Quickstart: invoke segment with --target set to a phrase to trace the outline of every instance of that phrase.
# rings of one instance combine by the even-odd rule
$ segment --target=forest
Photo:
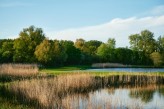
[[[156,40],[154,34],[154,33],[148,30],[144,30],[137,34],[133,34],[129,36],[130,47],[116,47],[116,40],[113,38],[108,38],[107,42],[103,42],[96,40],[91,40],[87,41],[84,39],[78,39],[74,42],[69,40],[51,40],[47,38],[42,29],[43,28],[38,28],[34,26],[32,26],[23,29],[19,34],[19,37],[15,39],[0,39],[0,63],[35,63],[40,64],[46,66],[54,66],[77,65],[85,65],[95,63],[119,63],[127,65],[151,65],[157,67],[164,66],[164,36],[159,36]]]

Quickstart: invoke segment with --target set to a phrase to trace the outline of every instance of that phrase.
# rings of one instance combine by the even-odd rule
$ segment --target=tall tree
[[[163,37],[159,36],[157,40],[157,51],[161,53],[164,53],[164,35]]]
[[[157,46],[156,43],[156,42],[154,38],[154,34],[148,30],[144,30],[143,32],[142,30],[140,34],[136,34],[129,36],[131,47],[133,50],[142,51],[147,54],[150,54],[155,51]]]
[[[130,47],[132,50],[139,51],[140,49],[139,45],[140,41],[140,35],[138,34],[133,34],[135,35],[130,35],[129,38],[131,47],[130,45]]]
[[[152,52],[150,56],[154,64],[154,66],[158,67],[162,65],[163,61],[162,60],[162,55],[158,52],[153,52],[153,54]]]
[[[41,28],[35,28],[34,26],[30,26],[29,28],[22,29],[24,30],[20,32],[19,36],[20,37],[16,39],[14,43],[15,54],[14,55],[14,61],[17,62],[35,62],[35,58],[34,53],[37,45],[39,45],[45,38],[45,36]]]
[[[0,55],[1,53],[1,59],[2,57],[1,62],[6,62],[4,63],[8,62],[12,62],[13,60],[13,56],[14,52],[13,45],[14,40],[5,40],[7,41],[3,42],[2,47],[0,53],[1,51]]]
[[[107,42],[107,44],[109,47],[110,48],[114,49],[116,45],[116,42],[114,38],[109,38]]]
[[[115,62],[115,43],[116,43],[115,39],[111,38],[109,38],[107,42],[107,43],[104,44],[104,43],[99,46],[97,50],[97,54],[99,57],[101,61],[106,62]]]
[[[57,40],[54,40],[53,43],[53,64],[59,66],[57,65],[61,65],[65,62],[66,62],[67,57],[66,50],[62,44],[60,44],[62,43]]]
[[[66,64],[70,65],[71,64],[75,64],[73,65],[77,64],[80,64],[81,58],[81,51],[74,46],[74,42],[70,41],[62,40],[61,43],[64,48],[65,48],[67,56]]]
[[[151,53],[155,51],[156,49],[156,43],[154,38],[154,34],[151,32],[147,30],[143,30],[145,31],[141,31],[141,38],[140,45],[139,45],[141,50],[143,50],[145,52],[150,54]]]
[[[108,61],[108,46],[107,45],[103,43],[104,44],[102,44],[98,47],[97,54],[99,57],[101,61],[106,62]]]
[[[88,53],[91,55],[95,55],[97,51],[97,48],[103,43],[101,41],[93,40],[89,40],[91,41],[87,41],[85,44],[88,49]]]
[[[76,39],[75,43],[75,47],[83,51],[86,47],[85,46],[85,40],[80,38],[81,39]]]
[[[53,47],[53,43],[46,39],[44,39],[44,40],[41,44],[36,47],[35,55],[39,62],[43,63],[44,64],[48,64],[52,62],[53,60],[53,54],[54,56],[53,52],[53,48],[51,47]]]

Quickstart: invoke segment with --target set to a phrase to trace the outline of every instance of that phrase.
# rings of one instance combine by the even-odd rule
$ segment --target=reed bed
[[[92,67],[95,68],[111,68],[122,67],[122,68],[126,67],[130,67],[130,65],[126,65],[118,63],[96,63],[92,64]]]
[[[68,75],[60,76],[52,78],[46,79],[48,78],[37,79],[27,80],[13,83],[10,87],[9,89],[13,94],[14,95],[20,99],[25,102],[30,102],[28,103],[34,102],[37,108],[48,108],[46,109],[52,108],[60,108],[61,106],[61,98],[65,97],[65,96],[74,92],[74,91],[78,91],[80,90],[81,92],[88,88],[89,86],[93,85],[92,77],[89,76],[85,74],[76,74],[72,75]],[[55,107],[54,106],[55,104]]]
[[[76,94],[83,93],[85,94],[98,89],[106,87],[111,87],[109,88],[116,87],[120,87],[118,86],[124,87],[128,86],[135,87],[137,86],[140,87],[151,84],[164,84],[164,77],[162,76],[142,76],[144,75],[136,76],[118,75],[105,77],[95,76],[85,73],[87,74],[81,73],[76,73],[78,74],[74,74],[68,75],[70,74],[64,75],[60,75],[56,77],[48,78],[31,79],[31,80],[18,81],[11,84],[7,88],[8,92],[15,98],[21,100],[19,101],[25,102],[31,105],[33,105],[37,108],[44,109],[49,109],[53,108],[56,109],[61,108],[66,109],[70,109],[71,107],[68,101],[73,98],[67,98],[68,95],[72,95]]]
[[[27,76],[36,75],[38,73],[39,69],[37,65],[35,64],[1,64],[0,67],[0,76],[4,75],[7,76]]]

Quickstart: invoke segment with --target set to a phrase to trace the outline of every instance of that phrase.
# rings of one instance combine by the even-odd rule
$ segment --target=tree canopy
[[[154,35],[151,31],[147,30],[143,30],[138,34],[133,34],[129,36],[130,48],[124,47],[120,48],[120,47],[116,48],[116,40],[113,38],[109,38],[106,43],[96,40],[91,40],[87,41],[81,38],[76,40],[75,42],[67,40],[50,40],[46,37],[41,28],[37,28],[33,26],[29,26],[31,27],[25,28],[24,28],[20,33],[18,38],[11,40],[13,39],[1,39],[0,42],[0,63],[6,63],[10,62],[10,63],[14,62],[21,63],[39,63],[45,65],[51,65],[56,66],[67,65],[88,64],[102,62],[118,63],[134,65],[153,65],[158,67],[164,65],[164,36],[159,36],[158,39],[154,39]]]

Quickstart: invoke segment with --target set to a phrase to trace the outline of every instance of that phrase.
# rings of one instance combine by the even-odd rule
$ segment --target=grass
[[[49,68],[38,70],[38,68],[36,65],[20,64],[4,64],[0,66],[0,76],[14,78],[15,76],[19,76],[24,79],[16,81],[18,78],[11,82],[6,83],[0,83],[0,87],[4,87],[2,86],[5,85],[4,89],[0,89],[6,94],[1,94],[3,95],[7,97],[9,97],[7,95],[11,96],[11,100],[18,100],[18,102],[11,102],[6,99],[5,99],[0,96],[0,109],[13,109],[12,106],[15,109],[28,108],[28,106],[19,104],[20,103],[27,104],[31,106],[36,106],[34,107],[43,109],[42,108],[46,109],[53,108],[69,108],[69,105],[68,107],[64,107],[62,106],[67,106],[68,100],[62,103],[62,100],[69,95],[83,93],[85,94],[91,91],[93,91],[106,86],[114,87],[115,85],[120,86],[135,84],[141,85],[146,84],[164,84],[164,73],[155,72],[151,73],[137,72],[139,73],[117,72],[102,72],[86,71],[84,70],[91,67],[89,66],[70,66],[55,68]],[[26,76],[32,77],[33,78],[24,78],[22,77],[27,77]],[[35,75],[35,79],[31,76]]]
[[[37,74],[39,70],[37,65],[35,64],[1,64],[0,67],[0,76],[4,76],[2,75],[7,76],[27,76],[36,75]]]
[[[60,105],[60,98],[70,93],[74,90],[76,89],[78,90],[82,88],[82,89],[86,89],[90,86],[88,85],[94,84],[92,83],[92,79],[90,76],[82,74],[75,74],[73,75],[68,75],[60,76],[52,78],[36,79],[28,80],[17,82],[10,84],[9,91],[15,95],[21,101],[25,102],[29,102],[29,104],[33,104],[37,107],[35,108],[53,108],[54,104]]]
[[[77,65],[75,66],[69,66],[61,67],[53,68],[49,68],[41,69],[40,72],[42,74],[46,74],[44,73],[49,74],[59,75],[62,74],[68,74],[83,70],[85,70],[91,68],[91,66],[87,65]]]
[[[120,75],[135,75],[133,76],[137,75],[141,75],[154,76],[164,76],[164,72],[145,72],[147,73],[143,72],[133,72],[135,73],[131,72],[112,72],[114,71],[110,72],[110,71],[108,72],[104,71],[106,72],[98,71],[87,71],[79,69],[77,70],[77,68],[75,67],[60,67],[62,68],[59,68],[55,69],[57,68],[44,69],[40,70],[40,73],[43,74],[57,75],[70,74],[78,73],[82,73],[86,74],[86,73],[96,76],[105,76]],[[74,70],[72,69],[76,69],[76,70]]]
[[[92,75],[88,73],[76,73],[71,75],[67,74],[63,75],[59,75],[56,77],[49,78],[35,79],[20,81],[14,82],[9,85],[8,90],[11,95],[17,97],[15,98],[20,100],[18,101],[22,101],[31,105],[33,105],[37,108],[45,109],[56,108],[65,108],[67,109],[67,107],[62,107],[67,105],[68,102],[64,102],[60,101],[69,95],[83,93],[85,94],[98,89],[101,88],[110,86],[111,87],[115,87],[122,86],[120,87],[127,86],[133,86],[134,88],[134,85],[138,86],[154,84],[163,84],[164,80],[164,77],[152,76],[147,76],[139,75],[141,76],[128,75],[120,76],[122,75],[106,76],[104,77]]]

